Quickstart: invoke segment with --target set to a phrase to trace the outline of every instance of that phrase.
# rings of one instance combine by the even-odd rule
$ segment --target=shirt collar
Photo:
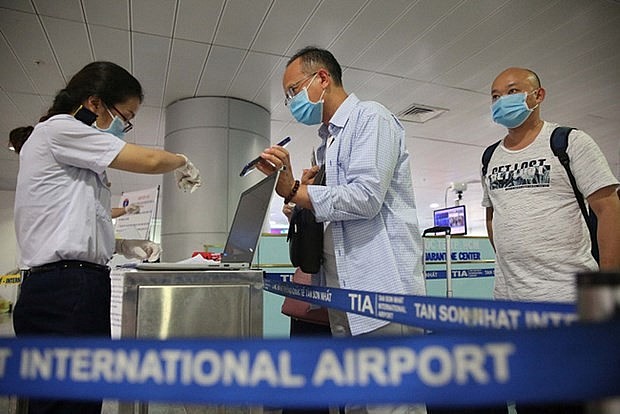
[[[331,135],[336,135],[345,125],[351,113],[360,100],[354,93],[351,93],[342,103],[338,108],[330,120],[328,125],[322,124],[318,132],[319,137],[324,140]]]

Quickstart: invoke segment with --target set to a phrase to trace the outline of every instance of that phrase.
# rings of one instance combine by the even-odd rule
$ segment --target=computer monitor
[[[460,205],[437,210],[433,211],[434,226],[449,227],[451,235],[466,235],[467,233],[466,210],[464,205]]]

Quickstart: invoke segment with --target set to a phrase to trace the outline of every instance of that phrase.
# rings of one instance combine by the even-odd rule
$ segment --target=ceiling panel
[[[471,36],[477,36],[484,41],[479,49],[472,51],[471,55],[463,59],[454,66],[443,71],[434,78],[434,82],[450,85],[466,89],[487,92],[493,79],[505,66],[497,62],[499,56],[510,56],[512,51],[525,42],[537,37],[546,30],[552,24],[554,18],[552,13],[548,24],[540,25],[527,25],[527,31],[522,27],[532,13],[537,15],[543,13],[555,3],[549,2],[542,4],[536,1],[536,7],[521,7],[521,3],[512,2],[506,5],[489,19],[504,27],[494,36],[488,36],[484,30],[479,30],[472,32]],[[512,28],[506,28],[506,21],[515,22]],[[509,13],[515,12],[521,18],[515,18]]]
[[[270,96],[264,93],[260,101],[256,98],[265,81],[278,65],[280,58],[276,56],[260,53],[250,52],[245,58],[235,78],[229,91],[229,95],[255,102],[264,107],[268,107],[270,103]]]
[[[131,21],[132,29],[138,32],[170,37],[173,32],[174,21],[176,14],[177,0],[131,0]]]
[[[271,6],[271,1],[267,0],[254,0],[250,2],[243,0],[229,0],[226,1],[220,23],[216,32],[215,41],[218,45],[241,48],[248,48],[252,43],[263,21]]]
[[[363,100],[376,100],[376,96],[380,95],[384,91],[391,88],[400,82],[400,78],[391,75],[377,74],[369,74],[364,81],[361,82],[355,90],[358,97]],[[383,104],[391,110],[395,112],[396,108],[392,108],[390,102],[383,102]]]
[[[328,47],[332,45],[351,22],[365,2],[362,0],[349,0],[345,2],[337,0],[323,0],[308,18],[308,20],[293,43],[290,49],[290,56],[299,49],[309,45],[314,45],[322,47]]]
[[[72,75],[79,71],[81,68],[94,59],[90,45],[85,23],[70,21],[48,17],[42,17],[43,25],[53,47],[53,51],[59,63],[63,75],[64,83],[68,82]]]
[[[385,1],[381,0],[374,0],[369,2],[361,8],[350,25],[347,26],[345,31],[338,37],[334,43],[330,45],[330,50],[338,59],[341,65],[350,65],[366,51],[379,37],[383,35],[399,17],[408,12],[416,3],[408,0],[393,0],[390,7],[386,7]]]
[[[164,148],[164,136],[166,129],[165,107],[164,109],[163,107],[160,113],[159,123],[158,136],[158,147],[163,148]]]
[[[458,66],[472,56],[475,56],[495,39],[503,35],[506,30],[506,20],[520,22],[528,19],[537,9],[536,5],[540,3],[535,0],[530,0],[529,2],[523,1],[519,3],[507,3],[501,7],[497,7],[497,2],[490,2],[486,4],[482,2],[476,2],[476,7],[467,6],[468,14],[461,13],[457,10],[445,22],[449,27],[455,26],[453,31],[461,33],[445,40],[445,46],[436,48],[432,56],[415,64],[409,73],[411,77],[418,79],[427,79],[431,81],[436,81],[445,73]],[[432,31],[433,34],[441,33],[441,29]],[[460,26],[454,25],[457,18]]]
[[[201,81],[196,95],[201,96],[210,95],[225,96],[231,84],[233,77],[242,63],[246,52],[242,50],[227,47],[213,46],[210,51],[206,66],[202,75]]]
[[[281,85],[282,80],[282,76],[287,60],[286,58],[277,58],[271,74],[265,80],[257,94],[252,100],[260,104],[270,111],[271,119],[276,119],[281,114],[283,108],[287,114],[289,109],[284,108],[283,102],[284,96]]]
[[[84,7],[84,11],[86,15],[86,21],[91,25],[97,25],[124,30],[130,30],[129,7],[129,0],[99,1],[101,0],[81,0]]]
[[[37,95],[16,93],[8,93],[10,99],[14,104],[22,116],[22,118],[26,123],[26,125],[34,125],[47,110],[51,105],[51,100],[46,101],[41,97]],[[24,126],[23,124],[15,126]]]
[[[131,39],[130,32],[113,28],[101,26],[90,26],[90,32],[93,52],[95,60],[102,60],[115,62],[132,72],[133,68],[131,54]]]
[[[418,60],[431,53],[431,50],[417,49],[417,42],[438,25],[463,1],[447,0],[439,2],[431,0],[423,0],[418,2],[390,27],[388,31],[384,34],[361,56],[351,64],[357,67],[362,67],[396,75],[402,74],[414,65]]]
[[[210,48],[210,44],[200,43],[190,41],[175,39],[172,44],[172,51],[164,99],[167,104],[183,98],[191,97],[196,92],[202,69],[203,68]]]
[[[470,42],[461,42],[460,46],[466,50],[456,49],[459,54],[443,54],[448,60],[440,58],[445,50],[455,51],[449,47],[454,45],[457,41],[463,39],[465,34],[470,33],[485,19],[499,8],[500,4],[496,1],[486,0],[465,3],[447,13],[442,20],[407,49],[406,55],[411,57],[409,68],[406,72],[411,78],[430,81],[441,73],[460,61],[463,53],[467,54],[477,49],[475,45]],[[435,63],[434,59],[438,59]]]
[[[297,38],[301,29],[308,18],[320,2],[317,0],[275,0],[254,42],[253,46],[253,50],[280,55],[287,53],[293,40]]]
[[[18,162],[18,157],[16,153],[12,153],[12,159],[6,159],[2,156],[2,163],[0,163],[0,188],[14,188],[15,184],[17,180]],[[3,149],[4,152],[9,150]]]
[[[56,0],[52,1],[46,0],[32,0],[38,12],[43,16],[49,16],[76,21],[83,21],[82,7],[80,0]]]
[[[126,141],[137,144],[156,147],[161,145],[158,139],[159,135],[160,121],[162,110],[160,107],[155,107],[144,105],[142,105],[137,115],[132,122],[135,128],[126,135]]]
[[[505,134],[505,129],[491,122],[489,88],[497,73],[510,66],[527,66],[538,72],[548,93],[542,112],[545,118],[584,129],[597,141],[616,174],[620,175],[620,116],[618,68],[620,64],[620,3],[613,0],[434,0],[256,0],[117,0],[105,2],[94,0],[0,0],[0,134],[6,137],[12,128],[35,122],[50,105],[54,95],[74,72],[91,59],[115,61],[136,75],[145,89],[146,99],[127,141],[162,148],[166,105],[176,100],[198,95],[234,96],[255,102],[270,111],[272,143],[287,135],[294,137],[289,149],[296,174],[308,166],[311,149],[319,145],[316,128],[297,124],[283,103],[282,76],[289,57],[299,48],[311,44],[329,48],[344,67],[343,80],[347,92],[376,100],[397,113],[413,103],[445,108],[449,111],[423,124],[404,122],[421,222],[426,224],[431,216],[430,202],[445,203],[446,187],[453,180],[477,180],[482,150]],[[159,184],[162,177],[111,172],[114,195]],[[18,157],[0,146],[0,190],[13,189]],[[472,184],[463,197],[473,222],[483,230],[484,222],[479,184]],[[275,203],[271,214],[286,221]]]
[[[223,10],[224,0],[183,0],[178,4],[177,18],[175,28],[175,35],[177,38],[191,40],[199,42],[210,43],[213,41],[215,31]]]
[[[0,88],[6,91],[16,91],[18,87],[22,92],[29,93],[35,93],[34,85],[31,80],[24,71],[20,63],[4,38],[0,38],[0,62],[2,62],[3,68],[13,68],[13,70],[0,70]]]
[[[472,71],[464,73],[475,73],[466,82],[456,83],[457,86],[475,90],[481,90],[487,93],[494,78],[505,68],[515,66],[531,68],[542,75],[541,66],[554,61],[546,60],[545,55],[551,51],[563,46],[568,38],[564,35],[556,38],[550,34],[570,18],[571,13],[581,13],[588,2],[581,2],[577,0],[571,10],[566,3],[550,3],[551,7],[539,8],[529,21],[522,21],[517,24],[503,36],[498,38],[483,52],[475,56],[470,64]],[[479,57],[481,61],[483,70],[476,74],[475,67],[475,62]],[[566,73],[561,66],[552,64],[558,71],[552,75],[561,76]],[[557,46],[548,47],[552,44]],[[566,57],[561,60],[565,61]]]
[[[169,57],[171,45],[171,39],[157,36],[134,33],[132,36],[134,48],[133,49],[133,73],[142,84],[145,96],[144,104],[154,106],[163,106],[163,95],[169,62]]]
[[[54,94],[64,86],[64,81],[59,71],[55,58],[50,50],[48,41],[36,15],[8,10],[3,10],[0,14],[0,29],[13,51],[18,57],[20,63],[27,75],[32,80],[36,92],[46,94]]]
[[[31,2],[27,2],[22,0],[0,0],[0,7],[8,9],[22,11],[31,13],[35,12]]]
[[[434,104],[433,100],[422,97],[419,91],[426,83],[405,78],[395,78],[398,80],[392,86],[386,89],[374,98],[379,102],[389,104],[390,109],[397,114],[408,108],[414,104],[424,104],[434,106],[440,106]]]
[[[2,133],[4,137],[8,137],[8,133],[14,128],[27,125],[32,123],[37,119],[32,119],[20,109],[21,105],[20,100],[15,98],[16,93],[10,94],[4,91],[0,91],[0,106],[2,109],[0,112],[0,123],[3,127]],[[2,150],[6,149],[7,145],[1,145]]]

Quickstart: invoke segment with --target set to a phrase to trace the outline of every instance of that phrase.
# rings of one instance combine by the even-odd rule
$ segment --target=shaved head
[[[541,85],[540,79],[536,73],[530,69],[517,67],[511,67],[502,71],[495,79],[492,84],[491,91],[491,100],[493,105],[505,96],[517,94],[524,94],[524,101],[527,108],[531,109],[531,116],[529,116],[524,124],[519,125],[520,128],[523,125],[532,127],[536,127],[540,125],[540,106],[544,100],[546,95],[546,91]],[[510,128],[517,128],[508,126]]]
[[[499,79],[508,77],[515,78],[528,82],[533,88],[540,88],[541,86],[540,78],[538,76],[535,72],[526,68],[512,67],[506,69],[500,73],[497,77],[495,81]]]

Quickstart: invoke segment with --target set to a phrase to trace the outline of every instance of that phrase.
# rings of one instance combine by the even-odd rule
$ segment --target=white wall
[[[13,218],[15,192],[11,191],[0,191],[0,275],[18,267],[18,257]]]

